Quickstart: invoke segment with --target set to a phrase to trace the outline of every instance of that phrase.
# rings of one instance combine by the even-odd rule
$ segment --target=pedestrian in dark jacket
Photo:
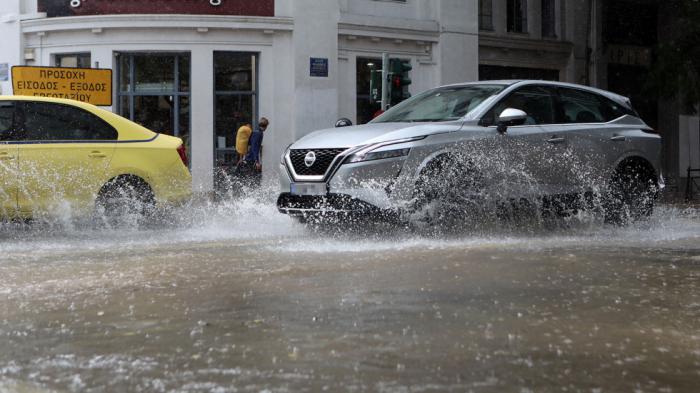
[[[239,172],[241,176],[245,178],[248,185],[254,187],[259,187],[261,182],[262,172],[261,155],[263,136],[269,124],[268,118],[262,117],[259,122],[258,127],[250,134],[247,152],[239,164]]]

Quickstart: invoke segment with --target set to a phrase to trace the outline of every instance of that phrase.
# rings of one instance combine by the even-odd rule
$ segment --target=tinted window
[[[561,105],[560,117],[559,122],[564,123],[590,123],[603,122],[607,121],[605,114],[606,110],[603,107],[602,102],[598,95],[579,90],[563,88],[559,90],[559,94]]]
[[[601,102],[601,108],[604,117],[606,121],[611,121],[625,115],[638,116],[634,111],[619,104],[611,100],[601,96],[600,98]]]
[[[82,109],[66,105],[40,102],[26,102],[23,107],[23,120],[22,131],[26,140],[50,141],[55,140],[117,140],[117,131],[98,117]]]
[[[518,32],[522,33],[527,32],[527,0],[507,0],[507,32]]]
[[[482,124],[487,125],[492,125],[496,123],[496,120],[503,110],[510,108],[518,109],[524,111],[528,116],[525,125],[540,124],[550,124],[554,123],[554,99],[550,88],[539,86],[527,86],[517,90],[495,105],[482,120]]]
[[[479,0],[479,29],[484,30],[493,30],[493,9],[492,0]]]
[[[541,33],[543,37],[548,37],[552,38],[556,37],[556,7],[555,0],[542,0],[541,5],[542,24],[541,25]]]
[[[14,121],[15,114],[14,107],[14,103],[10,102],[0,102],[0,141],[7,141],[13,139]]]

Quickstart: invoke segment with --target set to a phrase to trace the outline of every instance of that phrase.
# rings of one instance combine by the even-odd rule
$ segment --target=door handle
[[[565,138],[561,137],[556,137],[556,136],[546,140],[548,143],[555,144],[560,144],[565,142]]]
[[[616,142],[619,141],[626,141],[626,137],[623,135],[614,135],[614,136],[610,138],[610,141]]]
[[[88,156],[92,158],[103,158],[107,155],[99,151],[92,151]]]

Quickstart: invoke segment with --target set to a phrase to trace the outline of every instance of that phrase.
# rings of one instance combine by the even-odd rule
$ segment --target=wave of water
[[[90,220],[66,215],[55,217],[42,217],[31,222],[5,222],[0,225],[0,252],[4,259],[26,259],[39,258],[56,253],[109,252],[129,251],[168,247],[180,247],[188,244],[222,242],[230,244],[252,242],[270,251],[304,253],[389,251],[416,248],[474,248],[503,247],[517,248],[576,247],[584,244],[599,245],[657,246],[687,239],[697,239],[700,235],[700,211],[694,208],[669,205],[658,205],[653,215],[648,219],[623,227],[603,223],[600,217],[583,213],[549,222],[516,222],[512,220],[483,222],[478,227],[465,225],[447,233],[417,230],[404,225],[383,225],[360,231],[355,228],[345,231],[343,226],[315,228],[309,228],[278,212],[275,206],[276,187],[268,186],[237,198],[195,203],[176,210],[164,218],[144,227],[129,225],[113,228],[95,226]]]

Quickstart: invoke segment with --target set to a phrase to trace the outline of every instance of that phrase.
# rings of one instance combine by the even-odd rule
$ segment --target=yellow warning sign
[[[12,77],[13,93],[16,95],[50,97],[71,99],[85,102],[101,106],[112,106],[112,69],[98,69],[51,67],[15,66],[12,69]]]

